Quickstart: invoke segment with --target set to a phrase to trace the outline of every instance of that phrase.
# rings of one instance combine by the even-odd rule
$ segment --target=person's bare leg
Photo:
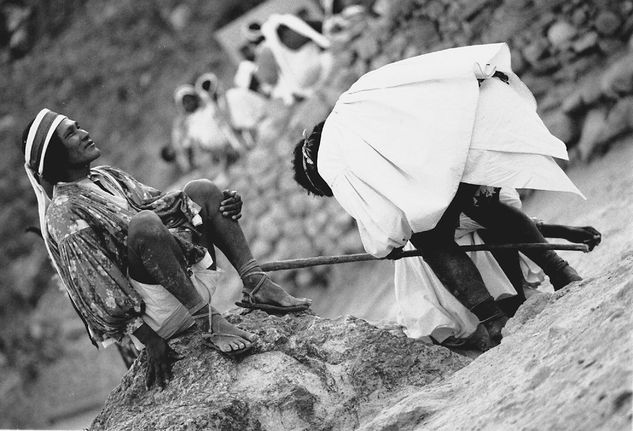
[[[182,303],[196,319],[198,325],[204,328],[205,314],[206,303],[198,293],[185,269],[185,258],[179,245],[157,215],[151,211],[141,211],[133,217],[128,226],[128,264],[130,277],[141,283],[162,285]],[[223,351],[240,350],[250,346],[255,336],[232,325],[224,319],[209,304],[209,323],[212,331],[218,330],[225,334],[234,335],[242,339],[234,338],[220,342],[219,348]]]
[[[520,210],[497,200],[485,200],[479,207],[468,207],[464,211],[467,215],[495,234],[504,238],[507,242],[528,243],[543,243],[547,242],[533,221]],[[526,250],[522,252],[538,265],[549,277],[554,289],[558,290],[570,283],[582,279],[568,263],[551,250]]]
[[[525,281],[521,268],[519,254],[517,250],[493,250],[491,253],[497,262],[517,293],[516,295],[496,301],[498,306],[502,309],[504,313],[510,317],[513,317],[520,306],[525,302],[526,298],[523,290]],[[477,232],[486,244],[500,244],[504,242],[504,238],[499,235],[484,229]]]
[[[261,274],[261,269],[253,257],[249,246],[238,221],[223,216],[219,210],[220,204],[225,198],[224,193],[208,180],[196,180],[187,184],[184,191],[196,203],[201,206],[201,216],[203,220],[203,235],[208,243],[212,243],[222,251],[240,275],[244,284],[245,292],[250,292],[265,278],[262,285],[253,296],[261,303],[283,306],[310,306],[311,300],[307,298],[295,298],[284,290],[267,276]]]
[[[492,345],[498,344],[501,338],[501,330],[507,320],[507,318],[489,294],[479,272],[470,258],[457,245],[454,241],[450,242],[444,241],[436,242],[431,233],[414,234],[410,240],[415,247],[422,252],[424,261],[428,264],[448,291],[483,323],[488,331]],[[481,350],[486,350],[486,340],[481,340]]]
[[[411,243],[423,253],[423,258],[451,294],[467,308],[476,315],[488,330],[492,343],[497,345],[501,337],[501,329],[508,319],[498,307],[488,292],[479,272],[470,258],[455,244],[454,237],[459,215],[465,206],[470,205],[472,197],[479,186],[460,184],[458,191],[436,226],[433,230],[414,234],[410,239]]]
[[[130,277],[139,282],[149,284],[160,284],[178,299],[193,314],[204,308],[206,304],[193,285],[185,269],[185,259],[182,251],[176,241],[157,215],[151,211],[142,211],[132,217],[128,227],[128,269]]]

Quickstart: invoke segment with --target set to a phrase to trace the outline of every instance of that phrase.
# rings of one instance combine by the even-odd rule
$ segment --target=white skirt
[[[142,317],[145,323],[157,333],[162,339],[168,339],[192,326],[195,322],[186,307],[161,285],[152,285],[139,282],[129,277],[130,283],[139,294],[145,303],[145,313]],[[208,252],[202,260],[191,267],[192,273],[190,278],[198,293],[207,304],[211,304],[211,300],[217,286],[217,283],[222,271],[207,269],[213,262]],[[137,338],[132,335],[132,341],[138,349],[142,349],[143,345]]]

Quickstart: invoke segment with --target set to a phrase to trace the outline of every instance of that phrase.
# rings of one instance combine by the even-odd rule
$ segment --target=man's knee
[[[208,203],[219,204],[224,198],[223,192],[211,181],[207,179],[199,179],[190,182],[185,186],[184,191],[192,200],[202,206]]]
[[[160,219],[157,214],[149,210],[143,210],[133,216],[128,226],[128,243],[134,243],[138,241],[143,241],[160,239],[164,236],[169,234],[169,232]]]

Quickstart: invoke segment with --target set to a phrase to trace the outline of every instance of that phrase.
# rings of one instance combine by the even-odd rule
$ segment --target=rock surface
[[[174,366],[175,377],[162,392],[157,389],[144,391],[145,357],[141,356],[111,394],[103,410],[93,423],[92,429],[144,430],[171,429],[204,430],[210,429],[233,430],[345,430],[357,428],[360,422],[374,415],[386,396],[410,393],[465,366],[470,360],[441,347],[432,346],[407,338],[398,327],[376,327],[363,320],[351,317],[329,320],[307,313],[281,317],[269,316],[262,312],[254,312],[244,316],[232,315],[231,321],[258,334],[260,338],[253,353],[239,360],[229,359],[203,345],[196,334],[190,334],[172,341],[172,346],[186,357]]]
[[[632,321],[630,310],[633,305],[633,252],[607,270],[603,276],[583,281],[552,295],[538,295],[531,298],[505,328],[505,336],[500,346],[482,355],[470,365],[444,381],[430,385],[387,408],[374,419],[359,428],[363,430],[405,430],[422,429],[445,430],[511,429],[591,430],[628,430],[631,425],[632,369],[630,360],[633,353],[631,338]]]

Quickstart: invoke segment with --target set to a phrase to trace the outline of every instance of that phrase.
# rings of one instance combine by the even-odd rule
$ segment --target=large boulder
[[[538,295],[530,298],[506,327],[501,345],[484,354],[449,378],[428,386],[413,394],[386,402],[384,410],[359,428],[364,431],[393,430],[527,430],[531,429],[554,430],[631,430],[631,390],[633,346],[631,342],[633,294],[631,275],[633,268],[633,255],[630,251],[598,277],[586,279],[552,295]]]
[[[411,393],[434,381],[440,380],[468,364],[470,360],[441,347],[428,345],[406,337],[399,327],[376,327],[359,318],[347,317],[331,320],[306,313],[281,317],[269,316],[262,312],[254,312],[244,316],[231,315],[230,320],[258,334],[259,339],[253,353],[239,360],[230,359],[203,345],[196,334],[188,334],[171,342],[172,346],[186,357],[174,365],[174,377],[164,390],[144,390],[146,356],[140,357],[111,394],[104,408],[92,424],[92,429],[142,430],[171,429],[204,430],[211,429],[234,430],[350,430],[372,417],[381,407],[381,400],[387,397]]]

